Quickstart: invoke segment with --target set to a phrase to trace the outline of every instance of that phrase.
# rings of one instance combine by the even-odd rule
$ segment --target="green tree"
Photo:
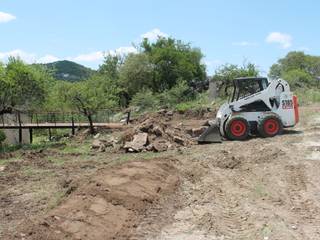
[[[206,80],[206,69],[204,64],[202,63],[203,55],[199,49],[191,47],[191,45],[172,38],[165,38],[159,37],[156,42],[151,42],[146,39],[142,42],[139,49],[139,53],[130,55],[126,58],[122,67],[120,67],[120,84],[128,92],[130,97],[134,96],[139,91],[149,89],[154,93],[161,93],[172,88],[181,81],[185,81],[190,86],[195,82],[201,82]]]
[[[127,90],[129,96],[134,96],[140,91],[144,89],[148,89],[153,90],[154,67],[151,63],[148,55],[143,53],[139,54],[130,54],[127,58],[124,64],[121,69],[120,74],[120,83],[123,88]]]
[[[154,75],[152,81],[152,90],[155,92],[163,92],[163,91],[171,88],[179,82],[177,81],[183,80],[190,84],[194,81],[202,81],[206,80],[206,66],[202,63],[203,55],[200,50],[201,49],[191,47],[190,43],[183,43],[182,41],[171,38],[167,38],[159,37],[157,41],[153,43],[144,38],[144,40],[141,45],[142,52],[148,55],[149,59],[154,71]]]
[[[217,70],[216,71],[213,77],[213,80],[216,81],[218,89],[219,89],[220,95],[224,96],[228,96],[229,94],[229,90],[233,85],[233,81],[235,78],[244,77],[255,77],[259,75],[259,71],[255,65],[251,63],[247,63],[240,67],[238,65],[228,64],[222,66]]]
[[[24,110],[40,109],[38,108],[44,105],[43,104],[47,93],[47,89],[49,88],[49,84],[52,79],[50,75],[43,69],[39,67],[28,65],[18,58],[11,57],[6,67],[0,65],[0,113],[9,113],[14,108],[18,108]]]
[[[273,79],[282,78],[288,81],[293,89],[300,88],[304,88],[313,87],[317,85],[318,79],[317,79],[320,75],[320,57],[316,56],[308,55],[303,52],[294,52],[296,51],[288,53],[284,58],[279,59],[277,63],[270,68],[269,77]]]
[[[104,60],[102,64],[102,65],[99,66],[99,70],[98,71],[99,73],[107,76],[112,79],[118,79],[119,77],[119,72],[120,68],[123,64],[125,59],[125,57],[118,54],[112,55],[114,54],[107,54],[104,56]]]
[[[106,109],[113,109],[119,106],[119,94],[120,90],[114,80],[107,77],[105,75],[97,74],[92,77],[86,81],[80,82],[70,85],[66,93],[66,97],[67,103],[71,109],[76,110],[83,114],[87,118],[90,125],[90,130],[93,135],[94,132],[93,119],[93,115],[97,113],[99,110]]]

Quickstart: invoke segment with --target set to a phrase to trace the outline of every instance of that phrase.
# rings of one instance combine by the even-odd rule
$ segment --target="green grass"
[[[68,144],[59,152],[66,154],[73,154],[86,155],[90,153],[91,149],[90,150],[91,143],[87,141],[86,142],[79,144]]]
[[[55,156],[56,157],[48,156],[46,159],[53,164],[57,166],[62,166],[65,162],[65,160],[63,158]]]

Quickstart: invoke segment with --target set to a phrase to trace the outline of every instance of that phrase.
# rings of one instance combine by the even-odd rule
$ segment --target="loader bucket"
[[[218,125],[217,125],[213,124],[215,125],[211,125],[206,131],[202,133],[198,139],[198,143],[200,144],[217,143],[221,143],[222,141]]]

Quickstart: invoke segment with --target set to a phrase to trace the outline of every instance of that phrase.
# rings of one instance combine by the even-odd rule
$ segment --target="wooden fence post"
[[[20,112],[18,112],[18,116],[19,128],[19,144],[22,144],[22,128],[21,119]]]
[[[72,120],[71,118],[72,122],[72,135],[75,135],[75,130],[74,117],[72,112]]]

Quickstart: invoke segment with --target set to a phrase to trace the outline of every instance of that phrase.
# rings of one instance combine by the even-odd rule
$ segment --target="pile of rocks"
[[[125,134],[127,135],[123,138],[128,140],[124,144],[123,148],[128,152],[133,152],[150,151],[161,152],[172,149],[182,146],[189,146],[196,143],[187,132],[186,134],[186,130],[179,127],[173,127],[168,124],[160,119],[152,117],[146,119],[137,125],[133,130]]]

